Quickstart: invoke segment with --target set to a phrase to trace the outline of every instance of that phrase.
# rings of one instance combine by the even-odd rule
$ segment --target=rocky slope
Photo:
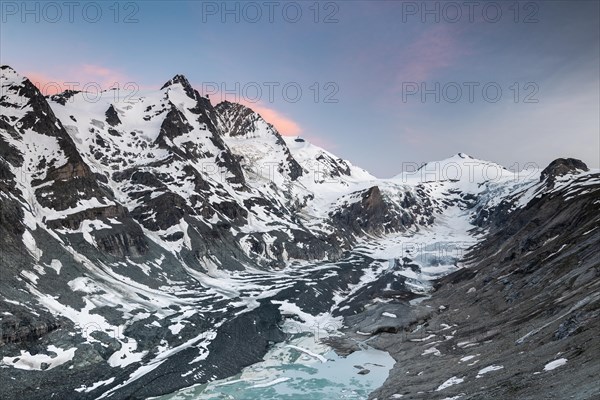
[[[0,398],[146,398],[233,375],[243,367],[258,362],[273,343],[286,339],[281,323],[286,319],[307,322],[308,315],[353,318],[368,330],[369,321],[377,321],[377,331],[396,331],[376,315],[360,321],[374,299],[384,300],[388,307],[403,307],[402,315],[433,318],[424,307],[413,311],[406,302],[430,292],[438,282],[441,294],[455,285],[439,279],[451,272],[472,279],[490,276],[519,262],[514,288],[547,276],[532,274],[533,262],[544,263],[557,244],[574,243],[560,252],[593,259],[588,242],[568,233],[567,217],[591,223],[599,178],[578,161],[558,160],[541,173],[514,174],[497,165],[461,154],[389,180],[378,180],[365,171],[301,139],[282,137],[275,128],[246,106],[225,102],[214,106],[179,74],[160,89],[121,101],[112,91],[103,92],[100,100],[91,102],[86,94],[72,91],[45,98],[32,83],[7,65],[0,69],[0,270]],[[469,270],[460,265],[463,248],[480,245],[469,261]],[[561,207],[569,199],[589,208]],[[545,204],[552,204],[561,215],[550,213]],[[496,263],[491,267],[482,260],[485,254]],[[598,319],[594,313],[583,316],[585,321]],[[546,301],[563,295],[553,290]],[[598,281],[582,269],[590,284]],[[509,292],[514,301],[525,294]],[[564,267],[556,267],[558,283]],[[585,238],[597,238],[595,230]]]
[[[370,345],[389,351],[398,362],[384,386],[371,395],[372,399],[410,398],[415,399],[471,399],[494,398],[545,399],[592,399],[600,395],[600,385],[595,377],[600,369],[600,348],[597,333],[600,329],[600,207],[600,174],[580,173],[588,168],[578,160],[558,159],[545,169],[538,184],[502,201],[526,204],[510,212],[491,211],[490,231],[465,257],[465,267],[438,280],[431,298],[411,307],[405,301],[369,306],[359,314],[347,319],[348,325],[373,334],[368,340]],[[405,316],[402,320],[391,321],[380,315],[385,311]],[[364,340],[354,329],[348,329],[348,338]]]

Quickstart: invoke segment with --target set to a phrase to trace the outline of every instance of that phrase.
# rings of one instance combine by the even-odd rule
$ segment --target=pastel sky
[[[204,1],[77,2],[71,11],[60,1],[53,7],[44,2],[1,2],[0,63],[7,64],[37,83],[58,82],[45,88],[48,93],[65,88],[64,82],[96,83],[106,88],[133,82],[143,90],[158,88],[176,74],[184,74],[199,91],[210,94],[214,104],[223,98],[252,106],[284,134],[302,136],[382,178],[400,173],[402,164],[442,159],[459,152],[511,166],[533,162],[543,167],[557,157],[577,157],[596,169],[600,166],[600,10],[598,1],[539,1],[514,3],[481,1],[468,7],[462,2],[357,1],[238,2]]]

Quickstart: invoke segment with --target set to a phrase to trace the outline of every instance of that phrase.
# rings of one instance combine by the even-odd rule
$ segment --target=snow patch
[[[480,370],[477,375],[476,378],[481,378],[481,376],[487,373],[494,371],[500,370],[504,368],[503,366],[491,365]]]
[[[550,371],[555,369],[566,364],[568,360],[565,358],[561,358],[550,362],[544,366],[544,371]]]
[[[76,348],[64,349],[59,348],[53,345],[49,345],[46,351],[57,354],[53,357],[45,354],[39,354],[33,355],[28,352],[30,351],[21,350],[21,354],[19,356],[3,358],[1,364],[14,367],[14,368],[28,370],[43,370],[55,368],[72,360],[75,354]],[[46,368],[42,368],[42,364],[46,364]]]
[[[459,378],[455,376],[442,383],[436,390],[436,391],[440,391],[445,389],[451,386],[459,384],[463,382],[464,382],[464,376],[463,378]]]

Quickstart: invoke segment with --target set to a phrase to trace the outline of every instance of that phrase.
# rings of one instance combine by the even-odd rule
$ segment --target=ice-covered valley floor
[[[274,275],[256,271],[237,274],[215,271],[212,276],[198,276],[202,283],[220,294],[233,296],[250,309],[260,300],[271,298],[285,317],[283,330],[290,335],[287,340],[274,346],[265,356],[263,361],[245,368],[242,373],[230,378],[188,388],[158,398],[163,400],[204,399],[244,399],[249,400],[284,399],[301,400],[324,399],[366,399],[371,392],[383,384],[395,362],[387,352],[370,348],[367,335],[357,342],[359,350],[345,357],[337,355],[331,347],[323,343],[323,339],[339,335],[344,323],[341,314],[348,309],[354,295],[379,280],[390,283],[372,303],[393,301],[385,292],[396,277],[402,277],[408,290],[420,296],[426,296],[432,290],[431,282],[461,267],[459,263],[466,249],[474,244],[478,238],[471,232],[473,226],[465,222],[467,213],[457,208],[430,227],[381,238],[366,238],[359,244],[348,258],[340,263],[325,263],[321,264],[301,263],[292,265]],[[303,282],[310,288],[315,288],[314,297],[322,297],[323,304],[331,304],[318,314],[302,310],[304,293],[300,294],[297,302],[294,297],[296,282]],[[343,290],[319,290],[320,277],[337,277],[341,269],[354,269],[358,272],[358,279]],[[286,289],[286,300],[277,300],[277,294]],[[412,267],[402,265],[401,258],[410,258]],[[392,313],[383,313],[385,318],[398,318]]]

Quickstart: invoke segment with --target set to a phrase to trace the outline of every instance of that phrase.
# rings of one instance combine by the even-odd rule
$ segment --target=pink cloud
[[[64,81],[50,77],[46,75],[40,73],[34,72],[26,72],[24,75],[45,95],[53,95],[61,92],[65,90],[65,86]]]
[[[115,72],[107,68],[95,65],[88,64],[84,64],[81,70],[85,73],[92,76],[104,76],[102,77],[110,76],[115,74]]]
[[[234,98],[230,98],[225,94],[219,92],[217,93],[211,93],[211,98],[213,101],[213,105],[216,105],[214,99],[218,103],[227,100],[232,102],[241,104],[251,109],[259,114],[267,122],[273,125],[282,136],[297,136],[301,134],[303,130],[298,123],[280,112],[263,104],[259,101],[252,102],[238,96],[234,96]]]
[[[459,30],[454,27],[449,25],[442,24],[434,27],[423,33],[416,41],[411,44],[403,55],[402,59],[403,64],[396,77],[402,82],[412,81],[417,82],[424,81],[431,78],[438,71],[447,68],[455,64],[458,58],[466,53],[464,49],[459,42],[458,34]]]
[[[84,90],[86,87],[93,91],[100,89],[104,90],[113,87],[124,87],[128,82],[132,82],[121,72],[97,65],[88,64],[84,64],[65,69],[59,76],[53,76],[35,71],[25,71],[24,74],[45,95],[51,95],[62,92],[68,89]]]
[[[266,121],[274,126],[283,136],[296,136],[301,134],[302,130],[299,124],[281,113],[271,108],[269,108],[258,103],[246,103],[242,101],[241,103],[257,112]]]
[[[300,136],[315,145],[330,151],[332,151],[338,147],[336,143],[333,142],[326,137],[321,135],[317,135],[310,133],[304,133],[304,131],[298,123],[289,118],[277,111],[257,103],[251,103],[240,101],[240,103],[252,109],[263,117],[265,121],[274,125],[281,135],[286,136]]]
[[[260,114],[265,121],[274,125],[281,135],[286,136],[301,136],[313,144],[328,150],[333,150],[338,147],[335,143],[323,136],[309,133],[305,133],[301,126],[295,121],[276,110],[265,106],[258,102],[254,103],[242,100],[237,100],[240,103]]]

